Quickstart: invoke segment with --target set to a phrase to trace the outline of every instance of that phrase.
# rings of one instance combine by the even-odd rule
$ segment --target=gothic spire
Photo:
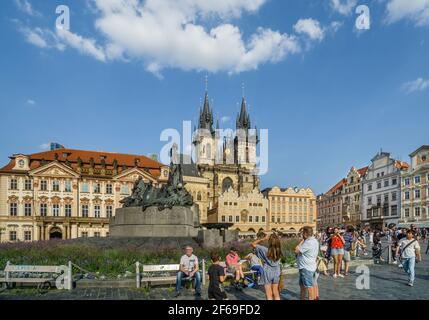
[[[237,122],[236,125],[237,129],[251,129],[250,116],[247,112],[246,107],[246,103],[244,95],[242,98],[241,109],[239,114],[237,118]]]
[[[206,88],[204,101],[202,111],[200,111],[199,124],[199,129],[206,129],[211,131],[209,132],[213,132],[213,113],[210,107],[208,93],[207,89],[207,85],[206,84]]]

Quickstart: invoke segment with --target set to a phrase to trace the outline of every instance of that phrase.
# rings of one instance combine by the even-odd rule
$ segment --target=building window
[[[258,223],[259,223],[259,216],[256,216],[255,218],[255,222]]]
[[[12,241],[16,241],[17,239],[17,235],[16,231],[10,231],[9,234],[9,240]]]
[[[416,189],[415,192],[415,199],[420,199],[420,193],[421,195],[420,190],[421,189]]]
[[[202,199],[202,197],[201,192],[198,192],[197,197],[197,201],[201,201]]]
[[[24,190],[29,191],[33,190],[32,189],[32,181],[28,179],[26,179],[24,185]]]
[[[377,189],[381,189],[382,186],[382,182],[380,181],[378,182],[377,183]]]
[[[385,180],[384,183],[384,187],[388,187],[389,185],[389,180]]]
[[[264,224],[265,222],[265,216],[262,216],[261,219]]]
[[[47,189],[47,181],[45,180],[41,180],[40,185],[40,190],[43,191],[47,191],[48,187]]]
[[[421,209],[420,207],[416,207],[415,210],[415,217],[420,217]]]
[[[404,215],[406,218],[410,217],[410,209],[409,208],[405,208],[404,211]]]
[[[100,205],[95,205],[94,208],[94,214],[96,218],[100,218],[101,213],[101,209]]]
[[[101,184],[99,183],[95,183],[94,186],[94,193],[101,193]]]
[[[221,220],[222,222],[226,222],[226,217],[224,216],[222,216]]]
[[[392,192],[392,201],[396,201],[397,199],[397,192]]]
[[[396,216],[398,213],[398,207],[397,205],[393,205],[392,207],[391,205],[391,214],[392,216]]]
[[[88,217],[89,209],[88,205],[82,205],[82,217]]]
[[[405,191],[404,194],[405,201],[406,200],[410,200],[410,192],[409,191]]]
[[[42,203],[41,205],[40,203],[40,214],[42,217],[46,217],[47,215],[48,207],[46,203]]]
[[[88,236],[88,232],[82,232],[81,235],[82,238],[87,238]]]
[[[240,222],[240,217],[238,216],[235,217],[235,221],[236,223]]]
[[[32,215],[32,204],[30,203],[25,203],[24,206],[24,215],[27,216],[27,217]]]
[[[18,184],[17,179],[11,179],[10,182],[10,190],[17,190],[18,188]]]
[[[415,176],[414,181],[415,179],[414,183],[415,181],[415,184],[420,184],[421,180],[421,177],[419,176]]]
[[[10,216],[17,216],[18,207],[17,203],[10,203],[10,209],[9,207]]]
[[[54,217],[59,217],[60,215],[60,208],[59,204],[53,204],[52,207],[52,212]]]
[[[250,223],[253,222],[253,216],[249,216],[249,221]]]
[[[99,238],[101,236],[100,232],[94,232],[94,237]]]
[[[107,184],[106,187],[106,194],[113,194],[113,189],[112,184]]]
[[[60,190],[60,184],[58,180],[54,180],[52,186],[52,191],[57,192],[61,191]]]
[[[72,215],[72,205],[70,204],[66,204],[65,207],[65,216],[67,217],[71,217]]]
[[[392,185],[397,185],[397,178],[393,178],[392,181]]]
[[[228,220],[231,224],[233,221],[233,216],[230,215],[228,218]]]
[[[367,199],[367,203],[368,205],[372,205],[372,197],[368,197]]]
[[[87,182],[82,182],[81,185],[81,191],[85,193],[88,193],[89,191],[89,187]]]
[[[66,182],[65,180],[65,184],[64,191],[66,192],[70,192],[72,191],[71,182],[72,181],[67,180]]]
[[[404,184],[407,186],[411,185],[410,184],[410,178],[405,178],[404,180]]]
[[[274,216],[270,217],[272,218],[271,221],[273,223],[275,223],[275,217]]]
[[[372,191],[372,184],[368,184],[368,189],[367,187],[368,191]]]
[[[384,201],[386,204],[389,200],[389,194],[384,194]]]
[[[24,241],[32,241],[32,236],[31,231],[24,231]]]
[[[113,207],[109,205],[107,206],[106,207],[106,214],[108,218],[111,218],[113,215]]]

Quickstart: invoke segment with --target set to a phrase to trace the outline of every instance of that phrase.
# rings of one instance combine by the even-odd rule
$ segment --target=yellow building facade
[[[268,199],[268,222],[267,226],[268,230],[275,230],[287,234],[297,234],[302,227],[309,226],[316,228],[317,214],[316,197],[311,188],[284,188],[274,187],[272,188],[266,189],[262,192]]]

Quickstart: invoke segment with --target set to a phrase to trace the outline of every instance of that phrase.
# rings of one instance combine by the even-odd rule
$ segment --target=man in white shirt
[[[185,248],[185,255],[182,256],[180,262],[180,270],[177,275],[176,284],[176,297],[180,296],[182,279],[186,278],[190,279],[194,279],[194,284],[197,296],[201,296],[201,275],[199,271],[199,266],[198,259],[193,253],[193,249],[190,245]]]
[[[308,292],[308,300],[316,300],[318,297],[318,289],[316,276],[317,264],[317,259],[319,252],[319,243],[313,235],[313,229],[306,225],[303,229],[303,239],[300,243],[295,249],[295,253],[297,254],[297,262],[299,270],[300,277],[299,282],[301,289],[301,299],[304,300]]]
[[[401,239],[398,244],[398,247],[396,252],[396,256],[402,258],[402,264],[404,269],[408,275],[408,285],[412,287],[414,285],[415,275],[415,263],[421,261],[420,245],[419,245],[418,241],[414,238],[414,234],[412,229],[408,229],[406,233],[406,238]]]

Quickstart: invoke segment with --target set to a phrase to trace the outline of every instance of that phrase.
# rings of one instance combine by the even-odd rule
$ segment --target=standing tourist
[[[414,235],[412,229],[409,229],[406,233],[406,238],[401,239],[398,246],[396,254],[399,259],[402,259],[402,264],[405,271],[408,275],[408,285],[412,287],[414,285],[415,275],[415,263],[421,261],[420,244],[419,246],[418,240],[414,238]]]
[[[345,263],[345,267],[344,274],[346,277],[349,273],[349,270],[351,258],[351,253],[353,245],[355,241],[355,237],[354,236],[355,232],[353,226],[348,226],[343,238],[344,238],[344,254],[343,259]]]
[[[242,266],[240,263],[240,257],[236,248],[232,247],[230,251],[226,257],[226,265],[228,269],[228,273],[229,272],[235,275],[235,279],[234,286],[237,289],[241,289],[241,287],[244,287],[244,275]]]
[[[333,277],[335,278],[339,277],[343,278],[344,276],[340,273],[342,264],[342,260],[344,255],[344,247],[345,241],[343,237],[340,233],[338,227],[336,227],[335,226],[333,235],[331,237],[331,254],[333,258],[334,262],[334,272]]]
[[[180,270],[177,275],[176,282],[176,297],[180,296],[181,292],[181,288],[182,280],[186,279],[190,280],[194,280],[194,285],[196,293],[196,296],[201,296],[201,275],[199,271],[199,266],[198,259],[193,253],[193,248],[190,246],[185,246],[185,254],[181,257],[180,262]]]
[[[212,265],[209,267],[208,272],[209,277],[208,298],[211,300],[227,300],[227,296],[224,289],[223,284],[225,280],[225,270],[220,264],[220,257],[218,253],[215,252],[211,254]]]
[[[282,257],[281,247],[280,240],[277,235],[273,234],[269,237],[268,235],[261,239],[257,240],[252,243],[252,246],[255,250],[256,255],[263,261],[263,274],[261,278],[261,284],[263,284],[265,288],[266,298],[268,300],[280,300],[279,284],[280,282],[281,268],[280,261]],[[263,241],[268,241],[268,248],[259,244]]]
[[[306,225],[303,229],[303,239],[300,243],[295,249],[295,253],[297,254],[297,261],[299,272],[299,282],[301,290],[301,300],[305,300],[308,294],[308,300],[316,300],[318,297],[318,291],[316,275],[317,269],[317,259],[319,251],[319,243],[313,235],[313,229]]]

